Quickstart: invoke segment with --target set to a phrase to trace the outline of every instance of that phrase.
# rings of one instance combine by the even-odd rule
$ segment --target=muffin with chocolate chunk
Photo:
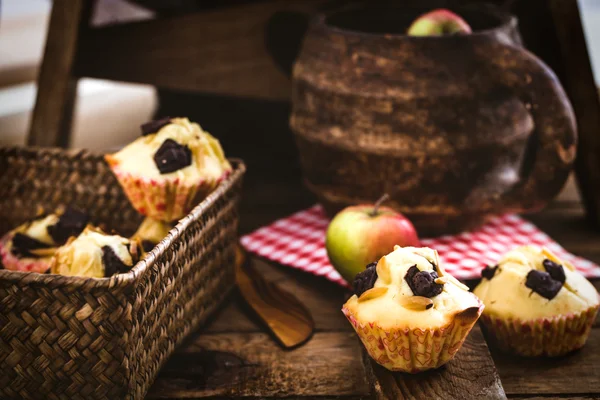
[[[502,348],[517,354],[527,356],[559,356],[584,346],[599,308],[599,296],[593,285],[577,272],[571,264],[559,258],[547,249],[534,246],[523,246],[508,252],[496,266],[488,266],[482,272],[482,280],[473,292],[484,302],[486,307],[482,317],[482,321],[490,337]]]
[[[0,255],[4,269],[16,271],[44,273],[48,270],[51,259],[57,247],[62,245],[72,236],[76,236],[83,231],[88,221],[88,215],[73,208],[67,208],[58,210],[51,214],[42,214],[8,232],[0,241]]]
[[[109,277],[115,274],[128,272],[139,261],[141,254],[141,249],[138,241],[115,235],[106,234],[102,230],[88,226],[77,238],[73,238],[66,244],[58,249],[51,261],[51,273],[72,276],[81,276],[98,278]]]
[[[196,123],[192,123],[186,118],[167,118],[142,125],[142,136],[116,153],[104,156],[134,207],[142,214],[155,219],[169,222],[184,216],[192,209],[195,204],[203,199],[231,172],[231,168],[218,141]]]
[[[356,331],[371,357],[381,365],[390,370],[415,373],[439,367],[451,360],[462,344],[483,310],[483,304],[461,283],[444,271],[436,251],[428,248],[401,247],[395,246],[394,251],[368,266],[366,270],[357,275],[353,284],[355,294],[344,305],[342,310]]]
[[[149,252],[162,240],[167,236],[172,227],[172,224],[146,217],[142,222],[132,237],[139,240],[145,252]]]

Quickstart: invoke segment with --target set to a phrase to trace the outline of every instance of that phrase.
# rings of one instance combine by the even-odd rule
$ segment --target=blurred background
[[[139,135],[139,124],[156,116],[187,116],[218,137],[229,155],[243,158],[249,166],[248,180],[252,189],[252,181],[260,181],[265,192],[264,199],[258,194],[257,204],[270,199],[269,183],[292,182],[296,184],[301,180],[296,148],[288,124],[290,102],[194,93],[183,90],[159,90],[152,86],[84,78],[78,81],[73,123],[69,146],[75,148],[86,148],[100,152],[117,148],[131,141]],[[52,2],[45,0],[0,0],[0,145],[25,145],[36,97],[36,80],[44,49]],[[157,14],[181,13],[232,4],[249,3],[244,1],[206,2],[183,0],[169,2],[159,1],[130,2],[122,0],[98,0],[93,11],[92,24],[98,26],[155,18]],[[596,83],[600,74],[600,0],[578,0]],[[560,196],[558,201],[579,201],[572,177]],[[288,203],[291,210],[314,201],[306,191],[301,190],[303,200],[279,199],[282,203]],[[525,45],[529,45],[527,33],[524,32]]]

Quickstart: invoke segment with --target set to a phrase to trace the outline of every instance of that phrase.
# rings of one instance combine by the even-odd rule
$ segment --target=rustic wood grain
[[[78,36],[84,20],[86,24],[95,1],[73,0],[58,0],[53,3],[43,59],[40,69],[38,80],[38,89],[29,134],[27,138],[27,145],[46,146],[67,146],[71,127],[72,115],[77,83],[72,74],[72,69],[75,58]]]
[[[510,399],[544,400],[548,400],[549,398],[556,399],[582,400],[589,400],[596,399],[600,398],[600,395],[580,396],[574,396],[567,394],[561,395],[554,395],[551,397],[543,396],[545,397],[539,396],[533,396],[533,397],[525,395],[523,396],[518,395],[514,396],[509,396]]]
[[[589,394],[594,393],[600,396],[600,371],[598,367],[600,363],[600,328],[593,328],[587,343],[582,349],[564,357],[554,358],[523,358],[504,353],[491,345],[490,350],[501,378],[505,392],[509,395],[522,395]]]
[[[333,283],[287,267],[280,266],[252,257],[253,266],[265,276],[301,300],[311,313],[314,319],[316,331],[353,331],[351,326],[340,310],[344,293],[344,289]],[[218,332],[258,332],[263,331],[260,321],[253,314],[239,294],[235,293],[207,325],[204,331],[213,333]]]
[[[506,399],[505,394],[497,372],[480,329],[476,326],[472,330],[464,344],[454,359],[440,369],[414,375],[399,373],[392,373],[369,359],[365,364],[373,391],[377,399],[428,399],[433,398],[456,399]],[[363,357],[369,358],[364,352]]]
[[[268,328],[277,340],[286,348],[291,348],[299,345],[308,340],[314,331],[314,321],[311,314],[303,304],[291,293],[282,289],[275,283],[265,278],[254,269],[245,252],[239,245],[236,254],[236,281],[239,292],[249,305]]]
[[[288,101],[290,96],[290,82],[286,71],[277,66],[267,47],[265,34],[268,23],[276,12],[292,11],[307,12],[315,10],[324,1],[284,1],[280,0],[235,6],[160,19],[92,29],[88,31],[81,37],[75,68],[75,75],[106,79],[155,84],[160,87],[235,96]],[[291,37],[290,42],[279,44],[280,48],[299,46]],[[280,40],[288,33],[294,33],[291,25],[283,32],[279,32]]]
[[[196,336],[184,347],[178,350],[161,371],[160,375],[150,392],[148,398],[202,398],[214,396],[241,397],[268,397],[303,396],[307,398],[314,398],[318,396],[368,396],[368,387],[360,358],[360,348],[355,334],[350,332],[318,332],[307,344],[291,351],[282,350],[266,333],[253,333],[203,334]]]

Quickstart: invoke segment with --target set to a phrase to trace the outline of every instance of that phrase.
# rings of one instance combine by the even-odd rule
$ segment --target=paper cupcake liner
[[[14,271],[45,273],[50,267],[50,263],[51,257],[36,258],[28,257],[18,257],[11,253],[8,245],[11,239],[11,234],[6,234],[0,241],[0,257],[3,268]]]
[[[540,356],[560,356],[580,348],[585,345],[598,311],[599,306],[594,306],[580,313],[557,316],[552,318],[542,318],[534,320],[504,319],[483,313],[481,319],[488,337],[500,348],[518,355],[531,357]]]
[[[342,310],[354,328],[369,354],[376,362],[389,370],[416,373],[439,367],[451,360],[458,351],[483,310],[484,306],[481,302],[478,307],[473,307],[457,314],[449,324],[436,329],[400,328],[384,329],[375,322],[361,322],[346,306]]]
[[[185,183],[178,179],[168,180],[156,180],[131,174],[114,167],[112,170],[133,206],[139,213],[157,220],[168,222],[181,218],[188,214],[196,204],[210,194],[218,184],[228,176],[229,171],[225,172],[222,177],[214,181],[204,180],[192,185]]]

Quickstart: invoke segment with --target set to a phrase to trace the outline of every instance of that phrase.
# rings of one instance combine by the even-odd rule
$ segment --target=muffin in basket
[[[138,239],[140,242],[145,252],[149,252],[162,240],[167,236],[172,227],[170,223],[165,222],[146,217],[142,222],[132,237],[132,239]]]
[[[58,249],[51,261],[51,273],[69,276],[80,276],[100,278],[109,277],[115,274],[128,272],[140,259],[142,250],[138,240],[132,240],[116,235],[109,235],[97,228],[89,226],[76,238],[72,238],[63,246]]]
[[[58,210],[51,214],[42,214],[8,232],[0,241],[0,254],[3,267],[9,270],[28,272],[34,272],[43,273],[47,271],[50,265],[50,261],[57,247],[62,245],[72,236],[76,236],[83,231],[88,221],[88,215],[73,208],[67,208]]]
[[[104,156],[131,202],[138,212],[157,220],[172,221],[183,217],[192,209],[195,204],[204,198],[233,170],[225,157],[219,141],[202,129],[198,124],[190,122],[187,118],[166,118],[142,125],[142,136],[116,153]]]
[[[559,356],[580,348],[585,344],[599,307],[599,296],[593,285],[580,274],[566,261],[560,259],[547,249],[534,246],[523,246],[508,252],[496,266],[485,268],[482,272],[482,281],[473,291],[486,305],[482,320],[488,334],[499,347],[522,356]]]
[[[436,251],[428,248],[402,247],[395,246],[394,251],[368,266],[366,270],[357,275],[353,284],[355,294],[347,301],[342,310],[353,326],[372,358],[381,365],[390,370],[414,373],[439,367],[449,361],[459,349],[483,310],[483,305],[469,289],[443,270]]]

